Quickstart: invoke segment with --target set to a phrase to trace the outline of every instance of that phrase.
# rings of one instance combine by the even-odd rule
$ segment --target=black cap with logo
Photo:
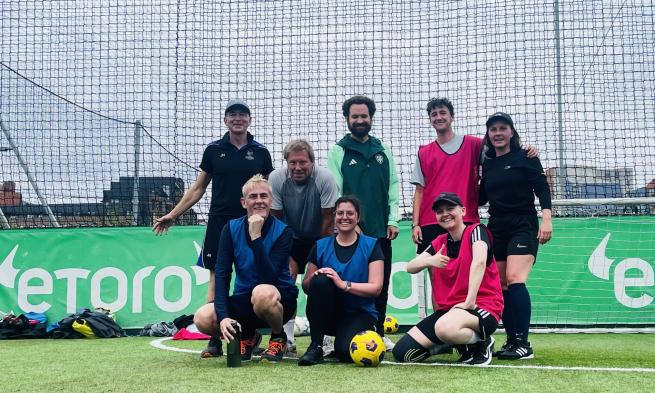
[[[510,115],[506,113],[502,112],[496,112],[490,116],[486,122],[486,127],[489,128],[489,127],[494,121],[498,121],[499,120],[504,122],[511,126],[513,128],[514,128],[514,124],[512,119]]]
[[[452,205],[464,206],[460,198],[456,193],[448,192],[442,192],[433,203],[432,208],[433,211],[436,211],[441,204],[446,203]]]

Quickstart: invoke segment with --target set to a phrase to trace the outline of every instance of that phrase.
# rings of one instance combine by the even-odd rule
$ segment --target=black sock
[[[279,338],[283,338],[286,342],[287,338],[287,336],[283,329],[282,330],[280,333],[273,333],[271,330],[271,339]]]
[[[529,330],[531,314],[531,302],[529,293],[524,283],[518,283],[508,286],[508,293],[511,303],[516,340],[527,342]]]
[[[503,290],[504,307],[502,315],[502,320],[504,328],[506,332],[507,337],[507,341],[510,342],[515,339],[515,331],[513,317],[512,313],[511,300],[509,296],[509,290]]]
[[[392,353],[396,361],[400,363],[409,362],[420,362],[430,357],[430,352],[420,344],[412,337],[408,334],[405,334],[395,345]]]

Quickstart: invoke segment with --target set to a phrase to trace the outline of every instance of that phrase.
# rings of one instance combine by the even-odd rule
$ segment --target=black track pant
[[[307,295],[306,315],[309,321],[312,344],[321,345],[326,334],[335,336],[334,348],[338,359],[343,362],[352,362],[349,352],[350,343],[353,337],[360,331],[375,329],[375,318],[366,312],[356,313],[345,313],[340,302],[342,290],[338,289],[331,280],[324,273],[312,278]]]
[[[376,330],[384,338],[384,321],[386,317],[386,313],[388,298],[388,294],[392,263],[392,253],[391,240],[384,238],[379,238],[378,241],[384,256],[384,275],[383,286],[379,296],[376,298],[375,307],[378,313],[377,319]]]

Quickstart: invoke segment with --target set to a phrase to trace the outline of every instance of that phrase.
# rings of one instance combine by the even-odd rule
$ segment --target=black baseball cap
[[[433,203],[432,208],[433,211],[436,211],[440,204],[446,203],[451,205],[464,206],[460,198],[456,193],[448,192],[442,192]]]
[[[225,115],[227,116],[228,113],[237,110],[247,113],[249,115],[251,114],[249,106],[245,103],[245,101],[237,99],[233,99],[235,100],[230,100],[227,104],[225,108]]]
[[[495,121],[499,120],[504,122],[508,124],[513,128],[514,128],[514,123],[510,115],[503,112],[496,112],[490,116],[486,122],[486,126],[488,129],[490,125]]]

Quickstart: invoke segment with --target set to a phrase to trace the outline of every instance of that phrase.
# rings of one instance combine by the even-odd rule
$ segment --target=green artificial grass
[[[358,368],[351,364],[328,363],[311,367],[299,367],[290,359],[277,364],[267,364],[252,360],[240,368],[228,369],[224,358],[200,359],[198,354],[167,351],[150,346],[151,337],[133,337],[117,339],[49,340],[0,340],[0,367],[3,392],[246,392],[394,392],[653,392],[655,384],[655,334],[532,334],[531,338],[536,356],[534,360],[510,362],[494,360],[492,365],[515,366],[541,366],[545,368],[487,368],[443,366],[454,363],[456,354],[435,356],[427,361],[442,364],[428,366],[383,364],[377,368]],[[638,368],[653,369],[649,372],[629,372],[579,369],[563,370],[547,369],[553,367],[620,368]],[[201,350],[206,343],[199,341],[170,341],[162,343],[170,347]],[[308,338],[298,338],[299,352],[303,352],[308,343]],[[501,345],[505,337],[496,334],[497,346]],[[399,336],[392,336],[396,342]]]

